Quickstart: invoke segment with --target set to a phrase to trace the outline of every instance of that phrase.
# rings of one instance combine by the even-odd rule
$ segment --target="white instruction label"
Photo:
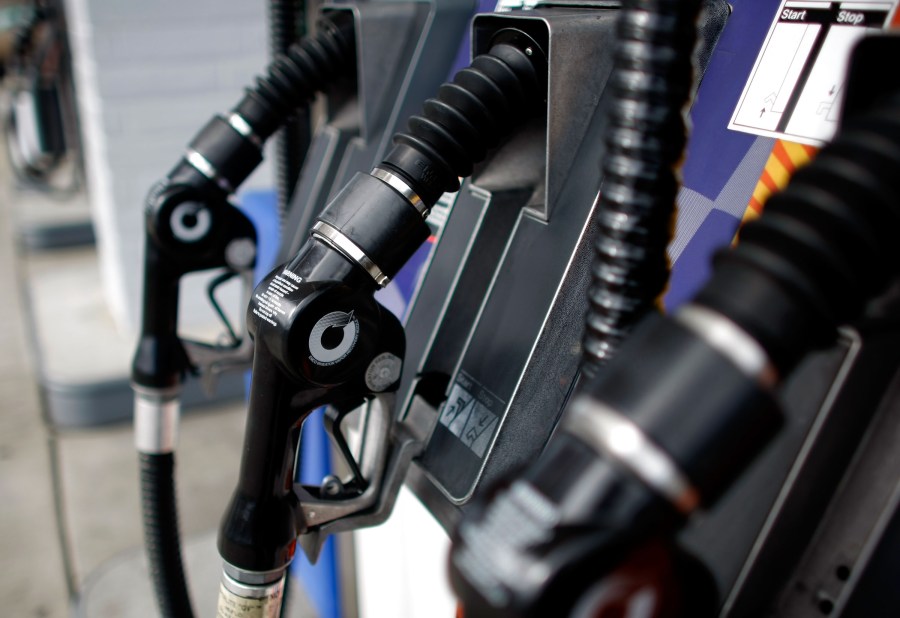
[[[843,2],[782,0],[781,4],[731,119],[730,129],[818,146],[830,140],[836,132],[847,65],[851,52],[857,41],[868,33],[883,29],[896,8],[897,0],[887,0],[880,2],[850,0]],[[884,70],[896,70],[896,66],[886,66]]]

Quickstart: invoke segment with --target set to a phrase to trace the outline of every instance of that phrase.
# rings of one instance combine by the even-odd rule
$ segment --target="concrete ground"
[[[47,221],[86,220],[89,214],[83,193],[60,201],[16,184],[4,162],[0,161],[0,310],[0,574],[0,605],[4,616],[53,618],[73,615],[104,618],[156,616],[142,548],[137,461],[129,422],[83,429],[61,429],[49,423],[40,385],[48,370],[73,382],[127,376],[132,341],[116,333],[103,303],[96,257],[91,247],[35,252],[20,248],[21,230]],[[244,421],[243,403],[231,401],[192,411],[183,417],[178,455],[178,487],[188,575],[193,591],[198,616],[213,616],[221,564],[214,548],[214,532],[236,479]],[[290,615],[312,615],[307,602],[295,591],[296,608]]]
[[[19,288],[23,274],[17,250],[16,210],[22,202],[8,171],[4,165],[0,179],[0,287],[4,301],[0,305],[0,505],[0,573],[0,600],[10,615],[45,617],[65,616],[70,593],[66,570],[55,515],[53,463],[51,457],[53,436],[43,424],[34,353],[29,344],[30,339]]]

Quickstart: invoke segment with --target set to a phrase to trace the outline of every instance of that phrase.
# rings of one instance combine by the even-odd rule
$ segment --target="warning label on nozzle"
[[[729,124],[730,129],[819,146],[831,139],[837,128],[843,96],[844,82],[851,51],[860,38],[884,28],[896,8],[897,0],[832,2],[822,0],[804,1],[782,0]]]
[[[276,275],[269,283],[265,292],[254,294],[254,303],[253,314],[274,326],[277,324],[273,318],[278,314],[284,315],[283,298],[299,288],[291,280],[301,283],[303,279],[286,269],[280,275]]]

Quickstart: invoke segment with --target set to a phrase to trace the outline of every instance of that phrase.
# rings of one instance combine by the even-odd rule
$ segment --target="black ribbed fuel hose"
[[[900,270],[900,245],[895,236],[900,227],[900,96],[892,101],[848,121],[833,142],[821,151],[813,162],[797,172],[786,189],[768,200],[763,216],[743,227],[736,249],[717,254],[713,276],[695,300],[729,317],[757,340],[784,374],[813,346],[832,342],[838,325],[859,318],[866,303],[882,290]]]
[[[214,116],[189,144],[189,149],[200,155],[214,175],[199,171],[189,160],[183,159],[168,175],[169,184],[177,184],[199,173],[212,180],[212,188],[232,192],[254,171],[262,160],[262,145],[302,107],[307,107],[316,95],[355,72],[355,43],[353,17],[349,11],[335,11],[325,15],[319,22],[317,35],[304,38],[270,63],[265,75],[260,76],[227,117]]]
[[[680,182],[678,171],[686,142],[685,110],[693,82],[692,54],[696,39],[696,23],[700,9],[700,0],[632,0],[624,2],[617,23],[617,44],[614,53],[614,66],[609,85],[613,98],[609,111],[601,194],[597,214],[599,234],[596,244],[583,349],[583,370],[589,377],[612,356],[633,325],[658,301],[668,281],[669,267],[666,249],[672,235],[675,202]]]
[[[275,59],[271,64],[266,75],[258,78],[256,86],[247,90],[245,98],[234,108],[254,129],[257,136],[263,140],[267,139],[287,121],[298,107],[308,105],[318,93],[342,77],[352,73],[355,69],[355,43],[352,14],[348,11],[338,11],[328,14],[319,21],[316,35],[308,37],[289,47],[288,51]]]
[[[145,544],[150,570],[160,613],[163,618],[189,618],[193,615],[181,558],[174,476],[174,454],[154,454],[140,453],[140,471]]]
[[[394,147],[379,166],[403,177],[427,205],[432,206],[443,193],[459,190],[460,178],[471,175],[475,164],[484,160],[489,149],[496,147],[519,124],[542,109],[546,94],[546,56],[538,44],[525,34],[516,30],[507,29],[498,33],[489,52],[476,57],[470,66],[458,72],[452,81],[441,86],[437,97],[426,101],[422,114],[410,118],[408,131],[394,135]]]
[[[838,327],[864,318],[867,304],[879,298],[900,276],[900,246],[895,237],[900,225],[900,96],[847,119],[835,139],[809,164],[796,173],[785,190],[770,197],[760,218],[743,227],[736,247],[716,254],[712,276],[688,306],[667,320],[649,314],[622,349],[584,389],[588,408],[598,414],[610,409],[632,422],[674,461],[697,491],[696,499],[708,505],[721,495],[772,438],[783,419],[772,395],[775,386],[788,375],[801,359],[816,349],[834,346]]]
[[[388,277],[393,277],[428,238],[430,231],[423,218],[443,194],[459,190],[461,178],[472,174],[476,165],[487,158],[489,150],[496,148],[517,126],[546,109],[546,57],[540,44],[522,31],[506,28],[495,34],[486,53],[481,54],[440,88],[436,97],[425,101],[421,115],[412,115],[406,131],[394,134],[392,149],[370,174],[358,174],[318,217],[319,223],[340,230]]]
[[[302,106],[295,110],[293,115],[287,119],[276,137],[276,186],[278,197],[279,222],[283,223],[310,141],[310,116],[308,107]],[[300,35],[305,33],[305,2],[301,0],[269,0],[269,30],[271,55],[274,58],[287,52],[291,45],[295,44]]]
[[[315,95],[355,68],[355,44],[352,16],[349,11],[338,11],[324,16],[318,27],[318,34],[293,45],[271,63],[266,74],[258,79],[233,110],[248,124],[261,144],[283,125],[298,107],[308,105]],[[174,457],[171,453],[162,455],[140,453],[143,514],[148,559],[161,614],[167,618],[187,618],[193,615],[182,565],[174,480]],[[214,118],[191,143],[191,147],[211,161],[215,168],[236,187],[249,175],[259,162],[259,145],[251,145],[219,118]],[[182,160],[180,169],[191,169]]]

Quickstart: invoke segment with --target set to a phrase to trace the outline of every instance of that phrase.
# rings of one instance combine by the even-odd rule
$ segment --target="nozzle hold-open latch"
[[[432,415],[408,415],[402,420],[396,419],[395,393],[387,393],[376,397],[365,405],[359,424],[362,430],[357,441],[359,454],[356,458],[351,453],[341,429],[341,422],[346,416],[330,409],[326,414],[326,427],[347,462],[354,461],[351,465],[352,485],[333,477],[326,477],[321,487],[315,488],[296,483],[294,489],[300,500],[300,507],[308,529],[298,540],[308,559],[315,564],[328,535],[378,525],[384,522],[391,513],[413,458],[421,452],[437,419]],[[344,488],[361,486],[354,483],[362,480],[362,490],[348,491]]]

